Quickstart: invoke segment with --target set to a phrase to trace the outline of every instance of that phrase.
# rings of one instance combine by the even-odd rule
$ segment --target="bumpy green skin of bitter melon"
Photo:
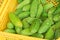
[[[22,12],[17,16],[21,19],[25,19],[23,18],[29,17],[30,13],[29,11],[25,12]]]
[[[7,23],[7,28],[10,29],[14,29],[14,25],[10,22]]]
[[[27,28],[21,31],[22,36],[23,35],[32,35],[34,33],[31,33],[30,28]]]
[[[21,21],[15,14],[11,13],[10,12],[9,17],[11,22],[15,25],[15,29],[18,34],[20,34],[20,32],[22,29],[22,22]]]
[[[54,21],[49,20],[51,19],[46,19],[41,26],[38,32],[39,33],[45,33],[51,26],[53,22]]]
[[[53,3],[49,3],[45,5],[44,6],[44,10],[46,11],[54,6],[54,4]]]
[[[22,24],[23,22],[23,28],[29,28],[30,26],[30,25],[25,18],[24,20],[23,18]]]
[[[57,29],[55,32],[55,39],[59,38],[60,36],[60,29]]]
[[[29,11],[30,9],[31,4],[28,4],[24,6],[22,10],[25,11]]]
[[[33,0],[31,5],[30,12],[30,16],[32,17],[36,17],[37,12],[38,8],[38,3],[39,5],[38,0]]]
[[[16,9],[20,9],[26,5],[30,3],[30,0],[25,0],[21,2],[16,8]]]
[[[44,37],[43,34],[37,33],[36,33],[32,35],[33,37],[42,38]]]
[[[32,33],[36,33],[40,27],[41,23],[42,22],[38,19],[36,19],[36,21],[35,19],[33,23],[32,23],[30,28]]]
[[[13,29],[5,29],[4,32],[12,33],[15,34],[17,32]]]
[[[43,7],[41,3],[38,8],[37,15],[36,13],[36,18],[40,18],[43,11]]]
[[[22,23],[20,19],[13,13],[10,13],[9,16],[10,19],[13,24],[18,27],[22,27]]]
[[[47,39],[51,39],[50,40],[54,38],[54,30],[52,26],[47,32],[45,35],[46,40]]]
[[[56,22],[58,22],[60,19],[60,14],[58,14],[54,16],[53,20]]]

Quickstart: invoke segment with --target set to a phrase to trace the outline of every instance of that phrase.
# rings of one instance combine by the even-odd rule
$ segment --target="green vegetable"
[[[22,27],[22,22],[21,21],[15,14],[11,13],[10,12],[9,17],[11,22],[17,27]]]
[[[42,34],[36,33],[32,35],[33,37],[42,38],[44,37]]]
[[[30,3],[30,0],[25,0],[23,1],[18,5],[16,9],[20,9],[26,5]]]
[[[23,28],[17,27],[15,27],[16,33],[19,34],[21,33],[22,29]]]
[[[60,37],[60,29],[57,29],[55,32],[55,37],[56,39]]]
[[[53,26],[48,30],[47,31],[46,35],[45,33],[45,38],[47,39],[51,39],[50,40],[54,38],[54,31]]]
[[[53,3],[49,3],[45,5],[44,6],[44,10],[46,11],[54,6]]]
[[[27,5],[23,7],[23,11],[29,11],[30,9],[30,4]]]
[[[15,34],[16,33],[14,29],[5,29],[4,32],[13,33]]]
[[[30,12],[30,16],[32,17],[36,17],[37,12],[38,8],[38,0],[33,0],[31,5]]]
[[[10,22],[8,22],[7,27],[7,28],[12,29],[14,28],[14,25]]]
[[[43,11],[42,16],[47,18],[48,17],[48,13],[45,11]]]
[[[40,18],[41,15],[43,11],[43,7],[41,3],[38,8],[38,11],[36,17],[39,18]]]
[[[47,12],[43,10],[43,12],[40,18],[41,18],[42,21],[45,21],[48,17],[48,13]]]
[[[60,13],[60,6],[59,9],[58,7],[54,13],[55,16],[57,14]]]
[[[30,24],[25,20],[27,19],[23,19],[23,28],[29,28],[30,26]]]
[[[60,2],[60,0],[55,0],[56,2]]]
[[[23,12],[21,13],[17,16],[21,19],[28,17],[30,14],[30,12]]]
[[[59,28],[60,28],[60,21],[54,24],[54,28],[55,30]]]
[[[36,19],[38,18],[36,18],[29,17],[24,19],[30,24]]]
[[[33,21],[30,28],[32,33],[36,33],[40,27],[41,23],[41,20],[38,19],[34,20],[34,23]]]
[[[16,9],[14,13],[16,14],[14,15],[19,15],[22,11],[22,9]]]
[[[48,14],[48,19],[49,17],[52,21],[53,19],[53,13],[55,12],[56,8],[55,7],[51,7],[53,8],[49,9]]]
[[[54,16],[53,20],[56,22],[60,20],[60,14],[58,14]]]
[[[53,23],[54,22],[49,19],[46,19],[41,26],[38,32],[39,33],[44,33],[50,28]]]
[[[42,4],[46,4],[48,2],[45,0],[40,0]]]
[[[32,35],[34,33],[31,33],[29,28],[22,30],[21,33],[23,35]]]
[[[55,13],[59,13],[60,11],[60,7],[56,9]]]
[[[7,23],[6,27],[7,25],[7,29],[3,31],[5,31],[11,33],[16,33],[17,34],[30,36],[44,39],[45,40],[45,39],[48,40],[54,40],[56,38],[60,37],[60,31],[57,32],[58,29],[59,31],[60,27],[60,13],[59,15],[60,11],[60,5],[59,3],[56,7],[55,5],[55,3],[56,5],[55,0],[53,2],[52,0],[17,0],[18,4],[15,11],[10,13],[9,12],[9,17],[10,21],[11,22]],[[48,1],[50,2],[48,3],[47,1]],[[56,0],[57,1],[58,1],[60,0]],[[55,7],[54,8],[54,6],[55,6]],[[56,32],[55,33],[55,31],[56,31]],[[55,37],[55,38],[54,39],[54,37]]]
[[[38,0],[39,5],[41,2],[41,0]]]
[[[20,3],[24,0],[17,0],[18,2],[19,3]]]

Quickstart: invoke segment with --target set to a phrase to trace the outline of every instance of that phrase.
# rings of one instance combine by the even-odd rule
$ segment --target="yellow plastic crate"
[[[4,39],[6,39],[10,38],[16,40],[47,40],[45,39],[38,38],[26,36],[16,34],[12,34],[3,32],[0,31],[0,36],[4,37]]]
[[[2,12],[4,8],[4,7],[6,4],[8,0],[4,0],[2,4],[0,1],[0,16]],[[3,0],[1,0],[1,1],[2,1]]]
[[[44,39],[32,37],[26,36],[15,34],[14,34],[3,32],[1,31],[4,30],[6,27],[6,25],[9,20],[8,16],[9,12],[16,10],[13,8],[15,8],[17,4],[17,0],[4,0],[4,2],[1,7],[0,10],[1,10],[0,13],[0,40],[8,40],[6,39],[13,40],[46,40],[48,39]],[[60,38],[58,39],[56,40],[60,40]],[[5,6],[5,7],[4,8],[4,6]]]
[[[8,18],[8,14],[9,12],[14,11],[17,4],[17,0],[4,0],[4,3],[2,5],[1,9],[0,9],[0,31],[6,28],[6,25],[9,20]],[[6,2],[7,2],[7,3]],[[5,4],[5,5],[4,4]]]

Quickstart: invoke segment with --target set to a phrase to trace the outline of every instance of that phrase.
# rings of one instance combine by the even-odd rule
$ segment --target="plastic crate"
[[[3,32],[0,31],[0,38],[1,36],[5,39],[9,39],[18,40],[47,40],[45,39],[38,38],[26,36],[16,34],[12,34]],[[2,39],[2,38],[1,37],[1,39]]]
[[[15,8],[17,4],[17,0],[4,0],[4,2],[1,6],[0,13],[0,31],[6,28],[6,25],[9,20],[8,17],[8,13],[15,10]],[[6,4],[6,2],[7,2],[7,3]]]
[[[23,35],[18,35],[18,34],[11,34],[11,33],[2,32],[2,30],[4,30],[6,28],[6,25],[9,20],[8,15],[8,13],[15,10],[14,8],[16,7],[17,4],[17,0],[4,0],[4,1],[7,1],[2,4],[1,9],[0,9],[1,11],[0,11],[0,40],[6,40],[9,39],[9,40],[47,40],[47,39],[35,38],[35,37],[23,36]],[[60,38],[56,40],[60,40]],[[11,4],[11,5],[8,5]],[[13,7],[10,7],[13,6]],[[13,2],[13,1],[15,1]],[[14,4],[16,4],[14,5]],[[3,6],[3,5],[5,5]],[[4,6],[6,6],[4,7]]]
[[[4,7],[6,4],[8,0],[4,0],[2,4],[0,1],[0,16],[2,12],[4,8]],[[1,0],[1,1],[2,1],[3,0]]]

